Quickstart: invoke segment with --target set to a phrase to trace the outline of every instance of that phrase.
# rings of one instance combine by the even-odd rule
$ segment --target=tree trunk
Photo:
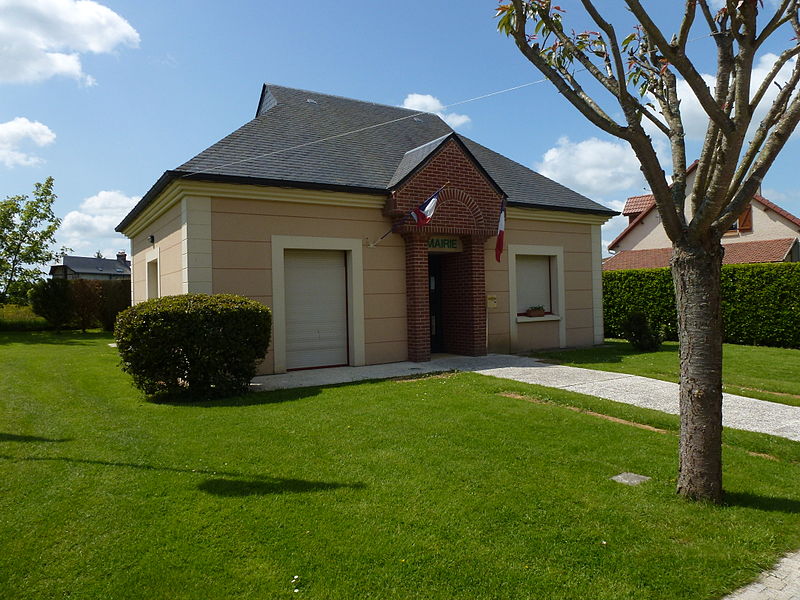
[[[720,281],[723,250],[718,239],[711,239],[695,245],[675,244],[671,266],[676,296],[680,350],[680,444],[677,492],[684,497],[718,503],[722,500],[722,329],[720,301]]]

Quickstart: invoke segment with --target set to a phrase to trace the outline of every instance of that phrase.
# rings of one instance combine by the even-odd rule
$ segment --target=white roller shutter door
[[[348,363],[348,342],[346,266],[345,252],[330,250],[286,250],[284,260],[285,274],[286,328],[286,369],[292,369],[344,365]]]

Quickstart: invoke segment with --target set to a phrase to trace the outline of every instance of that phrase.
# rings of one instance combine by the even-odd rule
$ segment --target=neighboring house
[[[724,264],[782,262],[800,262],[800,219],[758,194],[730,230],[723,235],[722,242],[725,248]],[[668,267],[672,252],[671,243],[664,230],[652,195],[628,197],[622,214],[628,217],[629,224],[607,248],[615,254],[603,262],[603,270],[613,270]],[[694,179],[695,162],[687,173],[687,189],[691,189]]]
[[[50,266],[50,276],[55,279],[81,279],[104,280],[131,280],[131,264],[125,252],[118,252],[115,259],[73,256],[65,255],[62,259],[62,264]]]
[[[429,360],[432,351],[474,355],[541,348],[591,345],[603,341],[600,226],[616,213],[455,132],[437,115],[279,86],[264,85],[254,119],[175,170],[167,171],[117,227],[132,243],[134,303],[156,296],[194,292],[243,294],[273,308],[273,337],[262,373],[326,366]],[[437,209],[430,223],[419,228],[406,216],[441,187]],[[495,242],[503,200],[507,200],[505,247],[499,263],[495,259]],[[548,313],[542,317],[524,317],[526,308],[542,304]]]

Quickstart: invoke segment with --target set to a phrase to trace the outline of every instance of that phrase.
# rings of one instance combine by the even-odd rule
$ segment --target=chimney
[[[126,265],[127,265],[127,256],[125,251],[118,251],[116,257],[117,261],[118,261]]]

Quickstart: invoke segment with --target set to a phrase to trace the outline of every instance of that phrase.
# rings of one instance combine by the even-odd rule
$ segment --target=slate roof
[[[763,241],[733,242],[724,245],[725,252],[722,264],[770,263],[786,261],[794,245],[799,242],[796,237]],[[659,248],[653,249],[621,251],[605,260],[603,264],[603,271],[630,269],[659,268],[668,266],[672,255],[672,248]]]
[[[437,147],[435,142],[454,132],[441,118],[434,114],[269,84],[263,87],[255,118],[174,170],[167,171],[117,227],[117,232],[124,228],[174,179],[184,177],[196,180],[333,189],[352,192],[387,193]],[[617,213],[461,135],[456,134],[507,196],[509,204],[612,216]]]
[[[122,276],[131,274],[130,265],[130,261],[120,261],[116,259],[110,259],[90,257],[71,256],[65,255],[62,261],[63,266],[79,274],[95,274],[100,273],[105,274]]]

